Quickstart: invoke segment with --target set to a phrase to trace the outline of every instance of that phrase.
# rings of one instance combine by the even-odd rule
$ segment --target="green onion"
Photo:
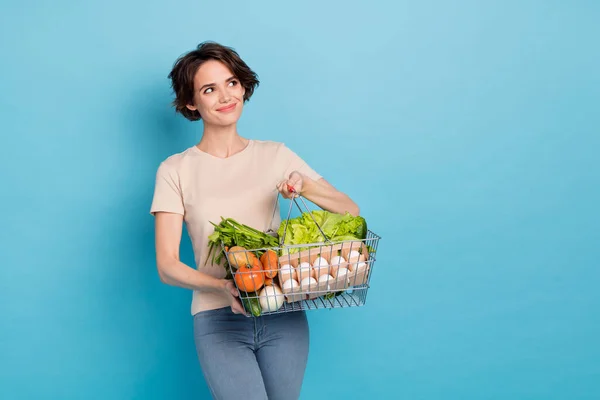
[[[205,265],[211,257],[214,264],[220,265],[223,260],[224,255],[222,251],[216,251],[222,244],[227,247],[240,246],[249,250],[272,247],[277,247],[279,243],[277,238],[266,234],[251,227],[240,223],[231,218],[225,218],[221,217],[221,224],[210,223],[214,226],[214,232],[208,237],[209,241],[209,252],[205,262]]]

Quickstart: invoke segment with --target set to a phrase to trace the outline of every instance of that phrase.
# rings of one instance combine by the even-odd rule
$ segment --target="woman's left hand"
[[[294,197],[302,196],[322,209],[328,211],[335,213],[343,214],[347,212],[355,216],[360,215],[360,209],[349,196],[339,191],[323,178],[315,180],[297,171],[293,171],[288,178],[277,185],[277,188],[284,198],[290,199]]]
[[[288,179],[281,182],[276,186],[284,198],[289,199],[296,197],[302,194],[304,181],[304,177],[300,172],[294,171],[290,174]]]

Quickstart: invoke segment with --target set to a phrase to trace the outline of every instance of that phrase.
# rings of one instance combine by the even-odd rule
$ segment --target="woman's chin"
[[[204,123],[205,127],[210,126],[210,127],[219,128],[225,128],[237,125],[238,119],[234,119],[232,118],[230,119],[222,119],[210,121],[204,121]]]
[[[207,123],[210,125],[221,127],[225,127],[237,124],[239,120],[240,116],[237,112],[236,114],[222,115],[212,119],[211,120],[211,121]]]

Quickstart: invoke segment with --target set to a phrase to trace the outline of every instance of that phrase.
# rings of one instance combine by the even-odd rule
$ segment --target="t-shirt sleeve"
[[[152,214],[159,212],[167,212],[176,213],[184,215],[184,211],[183,200],[179,177],[175,168],[164,162],[162,162],[159,167],[156,174],[155,187],[150,212]]]
[[[293,171],[297,171],[306,176],[316,181],[322,178],[322,176],[312,168],[301,158],[294,152],[284,144],[282,144],[280,149],[282,153],[283,173],[280,179],[287,179]]]

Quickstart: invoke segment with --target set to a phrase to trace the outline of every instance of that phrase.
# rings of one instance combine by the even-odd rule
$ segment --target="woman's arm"
[[[291,198],[292,194],[288,189],[288,185],[294,188],[295,191],[318,206],[327,211],[343,214],[347,212],[354,216],[358,216],[360,212],[358,205],[346,194],[337,190],[334,186],[329,183],[323,178],[316,181],[294,170],[290,175],[288,180],[282,182],[278,185],[278,189],[285,198]]]
[[[180,261],[179,252],[182,232],[183,218],[181,214],[162,212],[157,212],[155,215],[155,239],[156,257],[158,273],[162,282],[169,285],[195,290],[199,289],[225,292],[237,297],[237,291],[232,281],[212,277],[186,265]],[[243,309],[238,300],[232,297],[232,301],[231,306],[233,311],[243,313]]]

